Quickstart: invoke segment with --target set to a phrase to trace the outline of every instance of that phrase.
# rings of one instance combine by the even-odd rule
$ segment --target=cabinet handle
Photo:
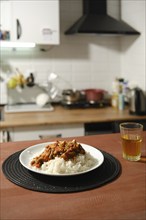
[[[52,135],[39,135],[40,140],[41,139],[45,139],[58,137],[62,137],[62,135],[60,134],[54,134]]]
[[[8,130],[7,132],[7,141],[10,142],[11,140],[10,132]]]
[[[6,130],[3,130],[2,133],[2,142],[10,142],[11,140],[10,132]]]
[[[17,35],[17,39],[21,39],[20,38],[22,34],[22,29],[19,19],[16,19],[16,23],[17,31],[16,29],[17,33],[16,32]]]

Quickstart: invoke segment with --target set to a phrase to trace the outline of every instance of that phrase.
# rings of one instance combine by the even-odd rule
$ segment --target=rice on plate
[[[71,159],[67,161],[66,161],[62,158],[56,157],[56,158],[42,164],[41,169],[42,170],[48,173],[55,174],[66,174],[82,172],[88,170],[94,166],[97,162],[98,161],[89,154],[91,153],[87,153],[84,155],[80,155],[75,158],[76,159]]]

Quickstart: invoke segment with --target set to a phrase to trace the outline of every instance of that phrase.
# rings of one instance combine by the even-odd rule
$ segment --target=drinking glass
[[[123,158],[132,161],[136,161],[140,160],[141,154],[142,141],[142,137],[143,125],[135,122],[125,122],[120,124],[120,129],[122,144],[123,154]]]

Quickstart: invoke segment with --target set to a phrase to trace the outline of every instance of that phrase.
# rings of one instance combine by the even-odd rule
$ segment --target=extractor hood
[[[132,27],[125,22],[121,20],[118,20],[112,17],[107,14],[107,0],[83,0],[83,13],[82,17],[77,20],[65,33],[66,35],[79,34],[94,34],[113,35],[139,35],[140,33]]]

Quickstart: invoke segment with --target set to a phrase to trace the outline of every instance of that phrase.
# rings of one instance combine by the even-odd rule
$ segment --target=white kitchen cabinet
[[[23,0],[19,0],[19,1],[14,0],[12,1],[1,1],[1,12],[2,10],[1,19],[1,30],[9,30],[10,32],[10,40],[12,41],[23,42],[33,42],[37,44],[49,44],[54,45],[59,44],[59,9],[59,0],[54,0],[44,1],[46,0],[37,1],[31,0],[27,1]]]
[[[34,140],[40,139],[40,136],[47,136],[48,138],[54,136],[60,135],[61,133],[61,137],[65,138],[66,137],[83,136],[84,134],[84,124],[73,124],[69,125],[68,124],[64,125],[58,125],[34,126],[19,128],[13,128],[13,130],[11,134],[10,133],[12,141],[32,140]]]
[[[6,1],[2,0],[0,2],[0,30],[6,31],[6,30],[11,32],[11,27],[12,29],[11,22],[11,16],[12,18],[11,11],[11,5],[10,1]]]

